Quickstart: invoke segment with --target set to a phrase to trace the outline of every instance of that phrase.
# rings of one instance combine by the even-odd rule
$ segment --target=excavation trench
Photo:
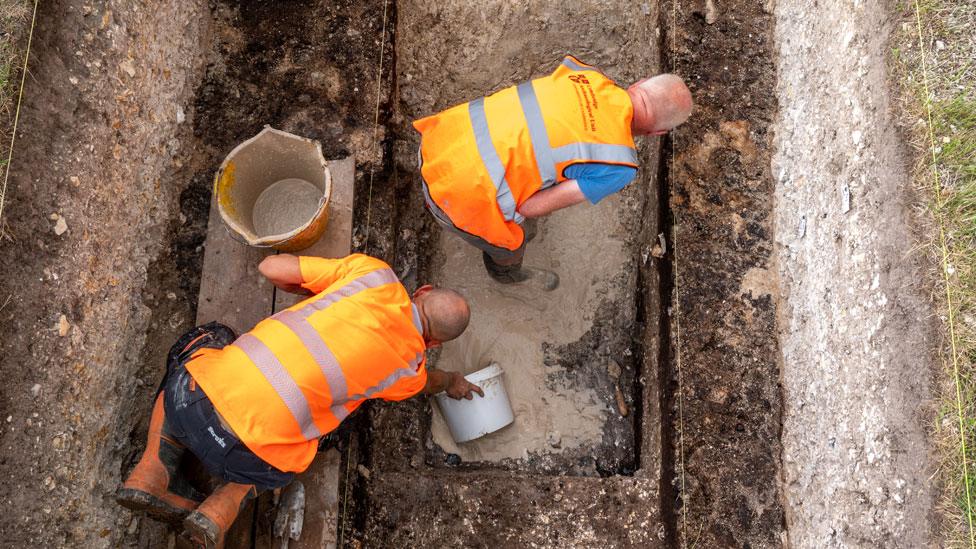
[[[187,223],[176,227],[170,258],[178,269],[159,268],[161,289],[178,282],[188,295],[196,290],[177,273],[200,268],[211,173],[226,152],[267,124],[321,141],[327,158],[354,157],[357,166],[353,248],[388,260],[410,289],[430,280],[462,291],[474,310],[470,331],[431,356],[431,367],[469,372],[495,361],[503,366],[517,418],[514,425],[472,443],[454,444],[433,404],[423,399],[368,406],[345,425],[337,543],[382,546],[424,543],[443,545],[541,544],[551,546],[603,543],[621,546],[672,545],[689,541],[682,518],[690,493],[698,510],[717,503],[708,537],[719,542],[764,544],[778,535],[779,526],[752,525],[753,516],[771,508],[766,495],[757,501],[714,495],[722,476],[687,466],[696,446],[713,443],[684,428],[682,412],[710,424],[713,410],[698,412],[694,401],[679,411],[677,395],[714,394],[713,377],[728,374],[722,361],[687,346],[672,327],[676,313],[694,315],[700,304],[673,300],[675,281],[694,292],[697,287],[672,269],[674,216],[701,216],[703,224],[727,214],[679,201],[691,181],[671,157],[672,141],[640,143],[642,169],[635,184],[595,206],[566,210],[541,221],[536,239],[527,246],[527,263],[559,272],[562,287],[547,295],[516,288],[500,288],[487,277],[478,251],[437,228],[423,207],[416,164],[417,136],[408,123],[413,119],[552,70],[563,54],[572,52],[624,84],[659,70],[656,27],[675,32],[653,6],[585,7],[571,16],[544,5],[524,7],[414,1],[385,5],[380,0],[362,3],[292,2],[286,10],[266,2],[213,3],[213,49],[193,107],[192,181],[180,198]],[[763,494],[775,494],[775,471],[753,470],[747,460],[775,450],[776,438],[759,438],[753,449],[728,462],[726,470]],[[274,506],[268,497],[247,508],[234,535],[235,545],[260,547],[269,543]],[[456,29],[486,17],[505,32],[459,38]],[[681,386],[675,359],[679,351],[705,372]],[[713,280],[697,290],[702,298],[727,302],[734,289]],[[703,153],[707,161],[732,160],[736,145],[722,143]],[[761,418],[741,409],[730,426],[734,434]],[[694,142],[703,122],[675,136],[678,151]],[[161,353],[170,337],[153,337],[146,356]],[[714,269],[704,255],[684,268]],[[171,314],[162,306],[155,310],[157,328]],[[573,31],[558,39],[545,31],[552,26]],[[706,60],[695,59],[683,71],[692,71]],[[608,53],[622,50],[641,53],[625,57]],[[749,141],[752,134],[747,127],[736,136]],[[732,216],[740,203],[722,204]],[[185,326],[169,324],[174,337]],[[771,236],[757,234],[760,247]]]
[[[462,371],[496,359],[507,369],[522,423],[463,449],[438,434],[437,413],[425,399],[371,405],[344,423],[336,501],[316,500],[305,511],[317,547],[760,547],[939,546],[928,428],[934,416],[926,350],[938,345],[918,255],[912,255],[912,200],[887,86],[891,3],[853,0],[843,8],[816,0],[645,2],[472,2],[457,0],[249,0],[53,0],[40,3],[0,234],[0,402],[2,461],[0,539],[12,547],[174,547],[175,531],[116,506],[112,496],[144,447],[149,410],[169,346],[196,321],[208,223],[211,177],[225,154],[267,124],[319,140],[329,159],[352,157],[356,192],[353,248],[389,261],[409,288],[432,280],[461,287],[478,307],[470,334],[430,363]],[[662,144],[642,142],[640,177],[626,191],[596,207],[580,207],[549,218],[529,251],[529,261],[558,270],[567,284],[549,299],[499,291],[486,280],[475,251],[440,233],[422,207],[416,168],[417,137],[409,121],[550,71],[566,52],[578,55],[623,84],[668,69],[687,79],[697,104],[693,117]],[[274,502],[267,496],[244,511],[228,547],[269,547]],[[236,266],[251,291],[237,297],[269,314],[273,295],[254,269],[263,252],[250,249]]]
[[[353,248],[387,260],[410,289],[429,281],[457,287],[471,298],[475,314],[469,333],[430,358],[435,367],[466,371],[496,360],[504,367],[519,419],[508,429],[464,447],[452,443],[427,399],[369,405],[345,424],[336,544],[349,547],[460,546],[774,546],[783,528],[777,486],[780,406],[772,292],[763,277],[772,246],[768,127],[773,113],[769,15],[746,2],[725,8],[732,16],[710,26],[696,9],[681,10],[674,29],[669,6],[621,1],[573,4],[409,0],[200,2],[134,9],[112,3],[94,8],[68,0],[48,8],[98,35],[120,20],[119,30],[163,51],[118,52],[106,34],[97,45],[113,54],[103,62],[128,82],[132,72],[157,84],[167,81],[166,49],[153,32],[161,17],[174,37],[195,22],[183,87],[171,97],[140,96],[140,88],[98,90],[98,101],[134,97],[160,110],[111,112],[95,119],[133,121],[126,135],[140,136],[142,116],[167,130],[165,141],[116,151],[116,130],[70,138],[92,146],[86,153],[63,143],[66,159],[112,150],[100,163],[102,170],[165,152],[168,164],[147,166],[134,214],[119,206],[134,193],[121,175],[94,201],[75,185],[71,196],[92,219],[91,261],[70,260],[71,249],[44,252],[87,274],[84,296],[117,274],[112,264],[135,264],[121,282],[129,301],[108,310],[89,299],[66,312],[79,329],[67,336],[83,365],[49,381],[75,397],[86,380],[92,388],[85,412],[48,403],[63,417],[76,418],[87,448],[72,468],[85,474],[57,476],[60,490],[97,495],[72,502],[51,522],[97,524],[99,533],[38,528],[17,535],[43,545],[162,547],[174,541],[173,533],[151,521],[132,517],[111,504],[111,493],[142,450],[148,410],[170,344],[195,321],[213,172],[226,153],[267,125],[319,140],[328,159],[352,157],[356,164]],[[663,145],[647,139],[640,143],[641,174],[626,190],[594,206],[563,211],[542,222],[526,262],[559,271],[564,285],[548,296],[494,286],[480,266],[480,253],[439,230],[423,208],[416,165],[417,137],[409,121],[550,71],[569,52],[625,84],[670,67],[688,79],[699,106],[694,119]],[[39,78],[53,90],[86,66],[54,37],[76,35],[44,24]],[[244,511],[231,546],[268,547],[275,508],[267,496]],[[36,320],[36,333],[49,333],[52,320],[15,301],[11,310]],[[21,336],[22,347],[66,357],[59,340],[32,342]],[[31,517],[47,515],[10,484],[7,491]],[[62,440],[64,433],[28,424],[25,436]],[[102,259],[114,238],[141,251]],[[121,356],[109,369],[88,345]],[[96,315],[130,320],[113,332]],[[35,381],[18,373],[16,390],[27,393]],[[678,45],[662,65],[660,40]],[[33,472],[28,453],[9,458]],[[27,120],[43,120],[43,109],[28,109]],[[60,309],[52,305],[42,312],[55,320]],[[42,232],[25,220],[21,233]],[[6,401],[12,415],[31,417]],[[727,66],[744,54],[752,62]],[[80,329],[99,338],[84,342]],[[672,234],[678,235],[678,266]],[[48,151],[35,137],[34,150]]]

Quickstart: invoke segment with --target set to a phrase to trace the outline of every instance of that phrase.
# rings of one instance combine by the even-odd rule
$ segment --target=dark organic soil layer
[[[361,547],[470,547],[474,548],[567,547],[634,547],[645,548],[661,546],[664,531],[657,520],[654,498],[657,492],[657,479],[638,479],[620,476],[607,479],[580,477],[552,477],[494,472],[451,473],[441,471],[426,475],[410,473],[388,473],[375,478],[381,496],[392,501],[402,500],[427,502],[416,512],[424,518],[419,520],[401,506],[391,505],[374,508],[369,519],[370,527],[361,543]]]
[[[770,294],[775,270],[770,270],[773,245],[773,180],[770,171],[771,126],[775,112],[775,71],[772,46],[773,19],[760,3],[736,0],[718,4],[719,12],[705,14],[704,3],[679,6],[676,29],[671,24],[672,6],[663,6],[667,46],[675,37],[677,50],[671,53],[670,66],[689,82],[697,105],[691,120],[676,132],[671,186],[676,238],[674,262],[675,279],[672,321],[671,436],[674,459],[674,488],[680,496],[675,513],[680,544],[707,547],[778,547],[785,522],[777,485],[782,407],[775,325],[776,304]]]

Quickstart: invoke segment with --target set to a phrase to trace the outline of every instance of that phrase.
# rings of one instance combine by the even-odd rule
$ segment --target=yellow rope
[[[388,2],[384,0],[383,9],[383,18],[381,35],[380,40],[380,53],[377,71],[376,97],[374,115],[373,146],[371,153],[368,191],[366,232],[364,245],[364,249],[368,254],[369,248],[370,227],[371,221],[371,205],[375,167],[378,145],[378,124],[379,110],[381,101],[382,79],[382,71],[384,60],[386,31],[387,23]]]
[[[968,466],[968,457],[960,378],[954,310],[950,285],[949,254],[943,209],[943,201],[941,183],[937,162],[935,139],[932,115],[932,99],[927,72],[926,53],[920,11],[919,1],[915,0],[914,5],[917,30],[920,50],[925,109],[926,110],[932,169],[933,183],[939,232],[942,270],[948,313],[947,318],[956,397],[957,412],[959,425],[960,444],[966,500],[966,507],[971,547],[976,549],[976,534],[973,527],[973,511]]]
[[[33,10],[27,45],[24,60],[19,91],[12,132],[4,178],[0,191],[0,219],[2,219],[7,186],[11,165],[17,129],[27,71],[29,57],[34,29],[35,27],[37,7],[39,0],[35,0]]]
[[[683,408],[683,384],[680,336],[680,324],[681,308],[679,293],[678,214],[676,209],[672,209],[673,286],[673,308],[675,333],[674,337],[675,359],[677,374],[678,427],[679,445],[680,485],[682,504],[681,515],[681,525],[683,541],[687,546],[688,528],[687,524],[688,510],[690,499],[686,491],[685,470]],[[672,0],[672,17],[671,40],[672,71],[677,73],[677,12],[678,0]],[[671,156],[669,168],[669,176],[672,186],[675,182],[674,169],[676,154],[677,131],[671,131]]]

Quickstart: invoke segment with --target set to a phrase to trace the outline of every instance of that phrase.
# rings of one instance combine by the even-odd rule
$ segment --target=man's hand
[[[483,397],[484,393],[481,388],[467,381],[461,373],[453,372],[446,372],[439,370],[428,370],[428,376],[427,383],[422,393],[429,395],[437,394],[443,391],[450,397],[454,399],[459,399],[464,398],[471,401],[474,392]]]
[[[312,292],[302,287],[302,278],[299,258],[289,254],[279,254],[266,257],[258,266],[259,272],[277,287],[285,291],[301,295],[313,295]]]
[[[448,396],[454,399],[458,400],[462,398],[469,400],[473,400],[473,393],[477,393],[479,396],[484,397],[484,393],[482,389],[476,385],[467,381],[461,373],[451,372],[451,379],[445,391]]]

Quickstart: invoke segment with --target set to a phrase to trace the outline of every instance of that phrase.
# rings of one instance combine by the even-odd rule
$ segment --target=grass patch
[[[946,334],[941,348],[944,367],[940,382],[939,415],[934,426],[934,438],[940,454],[941,508],[944,547],[976,547],[976,406],[976,84],[976,0],[919,0],[918,11],[921,24],[921,41],[914,0],[902,4],[902,25],[894,40],[893,59],[906,115],[903,121],[915,150],[917,163],[914,175],[928,223],[926,238],[932,262],[934,295]]]
[[[0,0],[0,114],[11,117],[19,87],[19,78],[26,46],[26,35],[29,30],[30,21],[33,7],[33,2],[26,0]]]
[[[0,180],[0,218],[2,218],[2,207],[5,190],[2,186],[5,179],[7,159],[10,149],[17,99],[20,89],[21,73],[26,52],[27,38],[30,28],[34,5],[34,1],[24,0],[0,0],[0,175],[4,175]]]

